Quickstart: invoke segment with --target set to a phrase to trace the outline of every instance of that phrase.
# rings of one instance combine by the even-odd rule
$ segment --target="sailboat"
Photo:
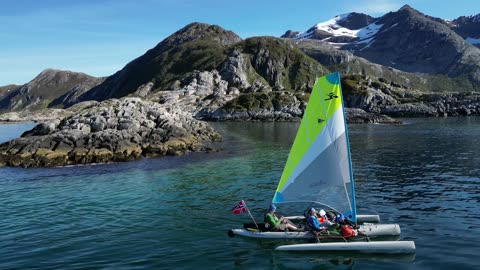
[[[360,223],[358,230],[369,237],[382,236],[399,236],[401,232],[399,224],[361,223],[368,221],[379,221],[379,217],[375,215],[357,215],[354,183],[347,128],[339,73],[335,72],[317,79],[311,92],[310,97],[281,177],[271,203],[304,203],[319,204],[329,209],[342,214],[354,223]],[[265,231],[247,226],[243,229],[231,229],[228,234],[259,238],[313,238],[312,234],[308,231],[280,232]],[[322,244],[301,244],[317,246],[303,246],[291,245],[279,247],[279,250],[302,250],[318,247]],[[363,248],[362,243],[353,245],[346,243],[348,247],[356,249]],[[373,242],[364,242],[371,248]],[[411,249],[411,242],[406,249]],[[338,245],[342,243],[329,243]]]

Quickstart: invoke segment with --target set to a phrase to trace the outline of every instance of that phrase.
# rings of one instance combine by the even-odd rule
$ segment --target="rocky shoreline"
[[[214,122],[231,121],[262,121],[266,122],[273,121],[300,121],[302,116],[301,112],[296,113],[288,112],[265,110],[246,110],[248,111],[224,112],[199,113],[194,117],[199,120]],[[73,114],[73,112],[68,110],[60,110],[63,111],[60,116],[50,111],[42,113],[21,115],[17,113],[11,113],[0,115],[0,124],[9,124],[31,122],[41,123],[52,122],[56,122],[65,117]],[[401,120],[393,118],[383,114],[367,112],[361,109],[355,108],[345,108],[346,118],[348,124],[372,123],[395,124],[402,124]]]
[[[37,125],[34,129],[26,132],[19,138],[0,145],[0,166],[40,167],[49,166],[59,166],[76,164],[99,163],[134,160],[144,156],[174,155],[181,154],[191,151],[202,151],[212,149],[208,144],[221,138],[219,134],[207,123],[193,119],[190,114],[179,110],[167,109],[158,104],[142,100],[138,98],[127,98],[119,100],[113,99],[99,103],[94,101],[80,111],[60,120],[55,120]]]
[[[480,93],[476,92],[448,93],[420,93],[410,92],[406,89],[398,87],[394,87],[384,84],[379,84],[374,86],[363,86],[356,90],[359,94],[351,94],[346,99],[346,105],[353,108],[358,108],[368,112],[382,114],[392,117],[440,117],[457,116],[480,115]]]

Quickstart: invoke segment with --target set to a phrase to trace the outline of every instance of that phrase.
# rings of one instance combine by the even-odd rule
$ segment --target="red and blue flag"
[[[246,208],[244,201],[243,200],[241,201],[234,207],[233,207],[231,211],[235,214],[239,214],[243,213],[247,211]]]

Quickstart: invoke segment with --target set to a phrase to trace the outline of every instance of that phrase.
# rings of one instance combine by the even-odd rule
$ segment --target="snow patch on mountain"
[[[357,36],[359,40],[355,43],[363,43],[371,41],[373,39],[375,34],[383,27],[383,24],[379,24],[373,23],[366,27],[359,29],[355,36]]]
[[[340,26],[340,22],[348,18],[352,14],[347,14],[339,15],[325,22],[319,23],[307,31],[299,34],[295,37],[298,39],[308,39],[313,35],[316,30],[325,32],[330,34],[334,37],[346,37],[355,38],[354,44],[358,44],[367,43],[367,47],[373,42],[374,36],[378,31],[382,28],[383,24],[372,23],[365,27],[359,29],[353,30]],[[330,42],[331,44],[336,45],[344,45],[347,43],[340,43]],[[328,37],[322,40],[329,41],[332,37]]]
[[[471,38],[469,37],[465,39],[465,41],[473,45],[480,44],[480,38]]]
[[[312,28],[314,29],[324,31],[333,35],[334,36],[343,36],[356,37],[355,33],[359,30],[351,30],[347,28],[345,28],[339,25],[339,22],[347,18],[351,14],[343,14],[335,17],[325,22],[319,23],[314,27]],[[308,32],[301,33],[296,37],[299,38],[307,38],[311,36],[313,31],[311,28]]]

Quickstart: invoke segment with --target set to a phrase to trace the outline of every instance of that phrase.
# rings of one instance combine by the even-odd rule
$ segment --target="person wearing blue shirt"
[[[318,219],[317,216],[317,211],[313,208],[312,207],[309,211],[309,215],[307,219],[308,224],[309,224],[312,229],[313,230],[319,232],[327,229],[327,227],[323,226],[322,225]]]

